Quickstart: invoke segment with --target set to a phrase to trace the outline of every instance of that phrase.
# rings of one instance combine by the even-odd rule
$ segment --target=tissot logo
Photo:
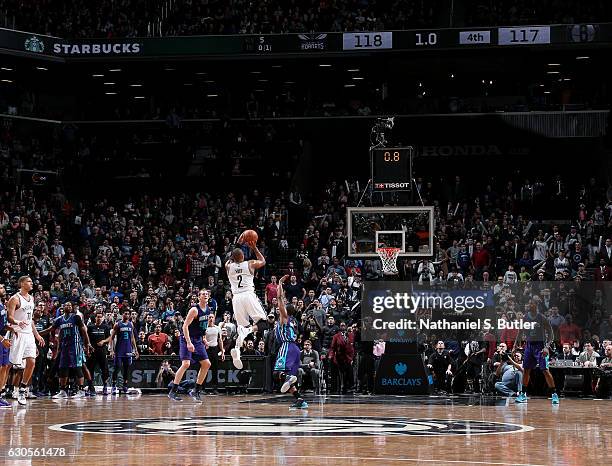
[[[326,44],[327,34],[299,34],[298,36],[301,41],[301,50],[326,50]]]
[[[61,43],[53,43],[53,51],[55,54],[70,55],[133,55],[138,54],[142,51],[142,47],[140,43],[83,43],[79,44]]]
[[[358,436],[413,435],[417,436],[478,435],[533,431],[532,427],[514,424],[466,420],[365,417],[335,417],[313,418],[275,417],[190,417],[181,419],[156,418],[105,420],[53,425],[52,430],[77,433],[81,435],[85,433],[94,433],[112,435],[156,435],[207,436],[211,435],[266,436]]]
[[[44,42],[41,40],[36,36],[33,36],[27,39],[26,38],[24,45],[24,49],[29,52],[40,53],[44,52]]]

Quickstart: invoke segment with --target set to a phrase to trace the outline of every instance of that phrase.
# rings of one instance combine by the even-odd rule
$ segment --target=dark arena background
[[[599,465],[608,463],[612,446],[612,166],[611,111],[612,2],[605,0],[100,0],[96,1],[0,0],[0,464],[403,465]]]

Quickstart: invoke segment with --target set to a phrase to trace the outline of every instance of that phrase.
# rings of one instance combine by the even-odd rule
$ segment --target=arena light
[[[356,85],[354,84],[345,84],[344,86],[345,88],[349,88],[356,87]]]
[[[134,99],[145,99],[145,96],[134,96]]]
[[[131,84],[128,86],[133,87],[141,87],[144,85],[140,84]]]
[[[49,68],[38,66],[35,67],[36,70],[47,71],[48,69]]]
[[[0,67],[1,70],[6,71],[14,71],[14,69],[13,68],[5,67]]]
[[[193,83],[185,83],[182,85],[187,86],[193,86]]]
[[[578,56],[577,55],[576,60],[586,60],[591,58],[588,56]]]
[[[560,74],[560,72],[558,71],[547,71],[547,74]]]
[[[113,82],[105,82],[102,84],[107,85],[114,85],[117,83]]]
[[[207,75],[207,72],[197,72],[194,74],[199,75]]]
[[[109,69],[109,72],[119,72],[122,70],[119,68],[115,68],[113,69]]]
[[[252,71],[249,73],[254,74],[258,75],[261,74],[261,71]]]
[[[218,94],[207,94],[207,97],[211,98],[218,97]]]
[[[364,77],[352,77],[352,80],[364,80]]]
[[[269,80],[267,79],[259,79],[256,81],[264,83],[269,82]]]
[[[561,64],[559,63],[549,63],[546,65],[551,66],[561,66]]]
[[[551,91],[544,91],[544,94],[551,94]]]
[[[319,64],[319,67],[326,68],[332,67],[332,65],[330,64]]]
[[[361,70],[359,69],[356,68],[352,69],[348,69],[347,72],[358,72]]]
[[[563,78],[563,81],[571,81],[571,78]]]
[[[105,92],[105,95],[115,95],[118,93],[116,92]]]
[[[102,77],[105,75],[103,74],[92,74],[92,77]]]
[[[13,83],[13,80],[6,79],[2,79],[1,82],[9,83]]]
[[[270,67],[275,68],[282,68],[282,65],[273,65]]]

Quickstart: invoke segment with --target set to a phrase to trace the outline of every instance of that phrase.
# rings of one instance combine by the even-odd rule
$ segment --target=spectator
[[[312,342],[307,339],[303,342],[304,348],[301,354],[301,364],[298,372],[299,380],[298,384],[301,388],[303,385],[303,380],[304,376],[309,377],[311,381],[314,392],[319,394],[319,384],[320,368],[319,370],[320,362],[318,351],[312,349]]]
[[[331,390],[331,394],[346,394],[353,384],[352,368],[352,364],[355,352],[353,342],[353,334],[347,332],[347,326],[345,322],[340,322],[339,331],[334,335],[329,350],[329,358],[331,362],[332,385]]]
[[[578,362],[585,366],[596,366],[596,359],[600,357],[598,353],[594,351],[592,344],[589,342],[584,343],[584,351],[580,354],[578,358]]]
[[[169,343],[169,338],[167,334],[161,332],[162,329],[161,324],[157,324],[153,334],[149,335],[148,339],[148,343],[152,354],[159,355],[164,355],[168,349],[166,345]]]

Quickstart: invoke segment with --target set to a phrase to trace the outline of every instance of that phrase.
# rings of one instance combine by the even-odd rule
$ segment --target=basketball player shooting
[[[35,361],[37,354],[36,344],[35,339],[42,348],[45,344],[45,342],[36,329],[32,319],[34,308],[34,298],[29,294],[33,287],[33,283],[29,276],[23,276],[18,279],[20,291],[9,299],[8,304],[7,319],[12,328],[13,333],[9,358],[10,362],[15,369],[23,372],[19,389],[18,398],[18,402],[21,406],[26,404],[26,389],[31,380],[35,365]]]
[[[232,357],[234,366],[238,369],[243,369],[243,364],[240,358],[240,351],[245,338],[249,333],[267,329],[268,327],[266,314],[255,292],[254,283],[254,275],[255,271],[265,266],[266,260],[257,247],[257,233],[252,230],[245,230],[238,239],[239,244],[247,244],[256,256],[255,260],[245,261],[243,250],[236,248],[231,252],[231,259],[226,262],[225,267],[230,282],[233,295],[232,301],[234,313],[237,324],[237,331],[238,335],[235,346],[230,352]],[[249,319],[253,320],[253,326],[250,325]]]

